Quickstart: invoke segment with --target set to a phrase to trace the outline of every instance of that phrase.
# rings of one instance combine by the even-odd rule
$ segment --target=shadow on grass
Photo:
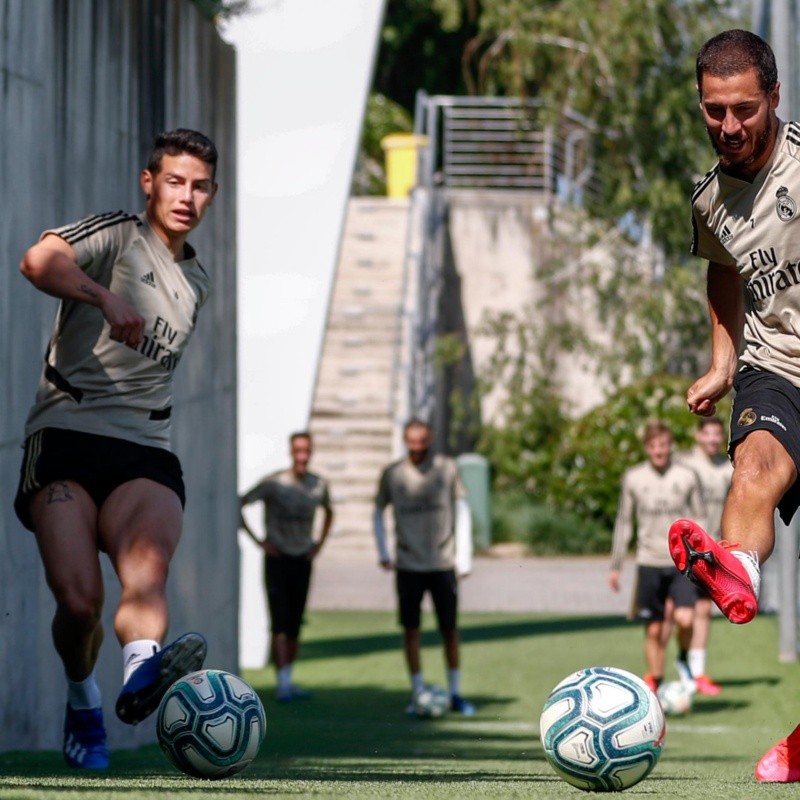
[[[539,635],[568,634],[587,631],[628,627],[632,624],[619,615],[595,616],[524,620],[494,624],[468,624],[460,627],[461,638],[464,643],[475,643],[506,640]],[[312,639],[303,642],[303,660],[317,659],[345,658],[379,652],[398,650],[401,634],[398,629],[392,632],[346,637]],[[422,644],[428,646],[441,642],[437,631],[424,630]]]
[[[278,705],[266,691],[263,695],[269,726],[281,735],[268,738],[257,761],[249,769],[276,777],[328,780],[389,781],[469,781],[487,777],[498,778],[496,762],[521,762],[516,779],[527,778],[526,765],[544,758],[535,724],[502,719],[502,708],[517,698],[475,696],[480,713],[473,718],[450,714],[438,720],[424,720],[404,715],[408,692],[369,686],[339,688],[322,688],[315,691],[312,700]],[[446,774],[441,769],[442,761],[448,762]]]
[[[377,783],[467,782],[489,779],[493,781],[541,781],[546,767],[535,723],[502,719],[503,707],[517,698],[475,696],[480,712],[472,718],[451,714],[433,721],[405,716],[404,709],[408,699],[407,691],[384,689],[377,685],[315,689],[312,700],[278,704],[269,690],[259,691],[267,713],[267,736],[258,756],[242,776],[221,782],[208,782],[186,779],[170,766],[156,745],[112,754],[112,769],[99,772],[69,770],[58,753],[8,753],[0,755],[0,796],[10,789],[35,786],[52,791],[109,792],[159,787],[166,797],[186,791],[216,794],[236,794],[253,787],[254,782],[276,780]]]
[[[741,678],[725,679],[720,681],[723,688],[728,687],[739,687],[759,684],[769,686],[777,685],[781,682],[781,678],[775,675],[760,675],[758,676],[749,676],[745,678]]]

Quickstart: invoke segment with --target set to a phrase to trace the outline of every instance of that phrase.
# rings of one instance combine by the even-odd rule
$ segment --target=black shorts
[[[164,449],[140,444],[117,438],[57,428],[46,428],[32,434],[26,439],[18,489],[14,504],[16,514],[26,528],[34,530],[30,514],[30,501],[42,488],[55,481],[73,480],[85,489],[99,509],[111,493],[122,484],[138,478],[147,478],[172,489],[185,506],[185,492],[180,461],[174,454]]]
[[[458,597],[457,580],[454,570],[419,572],[398,569],[396,573],[396,583],[399,605],[399,622],[404,629],[419,629],[421,621],[421,608],[423,597],[426,591],[430,592],[436,615],[439,630],[444,633],[455,630],[457,626],[457,601]]]
[[[267,555],[265,559],[265,583],[270,614],[271,634],[285,634],[289,639],[297,639],[301,628],[311,579],[312,561],[305,556],[294,556],[283,554],[278,557]]]
[[[794,462],[800,476],[800,389],[786,379],[774,373],[746,367],[735,375],[734,388],[736,393],[732,409],[729,454],[734,459],[736,445],[754,430],[767,430],[780,442]],[[779,515],[787,525],[800,504],[800,481],[795,481],[778,504]]]
[[[674,567],[653,567],[639,565],[637,575],[636,603],[637,607],[636,619],[645,623],[664,620],[665,605],[667,598],[671,598],[675,608],[686,607],[693,607],[698,597],[696,586]]]

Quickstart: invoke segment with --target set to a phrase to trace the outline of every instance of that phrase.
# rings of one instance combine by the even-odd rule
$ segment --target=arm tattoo
[[[81,284],[79,288],[81,292],[93,298],[97,298],[98,296],[96,292],[89,286],[85,284]]]
[[[74,498],[67,483],[63,481],[56,481],[48,486],[47,493],[47,504],[67,502],[74,500]]]

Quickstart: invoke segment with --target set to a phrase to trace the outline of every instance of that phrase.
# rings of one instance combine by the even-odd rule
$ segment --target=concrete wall
[[[521,317],[532,314],[536,320],[546,316],[553,321],[565,320],[582,324],[593,339],[605,342],[608,335],[596,314],[594,294],[577,279],[557,304],[545,302],[547,291],[537,273],[557,255],[550,210],[541,196],[530,192],[462,190],[447,192],[446,241],[444,246],[442,316],[443,330],[461,332],[465,339],[469,363],[458,365],[459,377],[452,378],[440,389],[439,408],[443,407],[454,380],[468,383],[486,364],[496,346],[493,338],[478,334],[486,313],[511,312]],[[594,376],[595,364],[582,355],[566,353],[558,361],[555,377],[562,386],[570,412],[575,415],[583,414],[603,400],[603,387]],[[484,422],[498,422],[504,387],[499,387],[481,399],[481,416]],[[599,247],[582,254],[582,258],[608,262],[608,256]]]
[[[43,228],[104,210],[140,210],[143,204],[138,187],[138,174],[156,131],[179,126],[198,128],[213,137],[220,150],[220,194],[193,242],[214,286],[187,354],[179,367],[173,417],[175,449],[183,463],[188,496],[183,539],[171,571],[171,635],[198,628],[210,639],[209,666],[237,669],[238,546],[236,541],[235,132],[235,53],[188,0],[36,0],[0,0],[0,188],[4,207],[0,219],[0,515],[0,749],[59,748],[65,693],[62,668],[51,646],[49,628],[54,605],[43,580],[33,538],[16,520],[11,505],[18,478],[22,426],[34,393],[46,342],[51,330],[56,303],[28,286],[16,269],[21,255]],[[121,680],[121,655],[110,625],[118,594],[116,580],[106,561],[106,635],[99,671],[112,747],[134,746],[153,739],[152,720],[132,729],[117,722],[112,709]]]

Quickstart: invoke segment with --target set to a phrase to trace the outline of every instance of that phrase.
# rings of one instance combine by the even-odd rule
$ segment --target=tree
[[[542,98],[553,113],[567,106],[596,122],[595,163],[601,192],[591,209],[605,218],[617,219],[632,212],[651,226],[654,239],[673,256],[687,252],[688,199],[694,182],[710,167],[712,159],[697,106],[693,61],[701,42],[721,29],[739,24],[738,5],[724,0],[642,0],[636,3],[611,0],[495,0],[481,4],[478,33],[465,47],[466,82],[481,94],[502,94]],[[450,0],[451,11],[461,6],[458,0]]]
[[[477,32],[478,0],[391,0],[387,0],[372,91],[384,95],[414,113],[416,91],[423,89],[430,94],[460,94],[464,92],[461,58],[465,45]]]

